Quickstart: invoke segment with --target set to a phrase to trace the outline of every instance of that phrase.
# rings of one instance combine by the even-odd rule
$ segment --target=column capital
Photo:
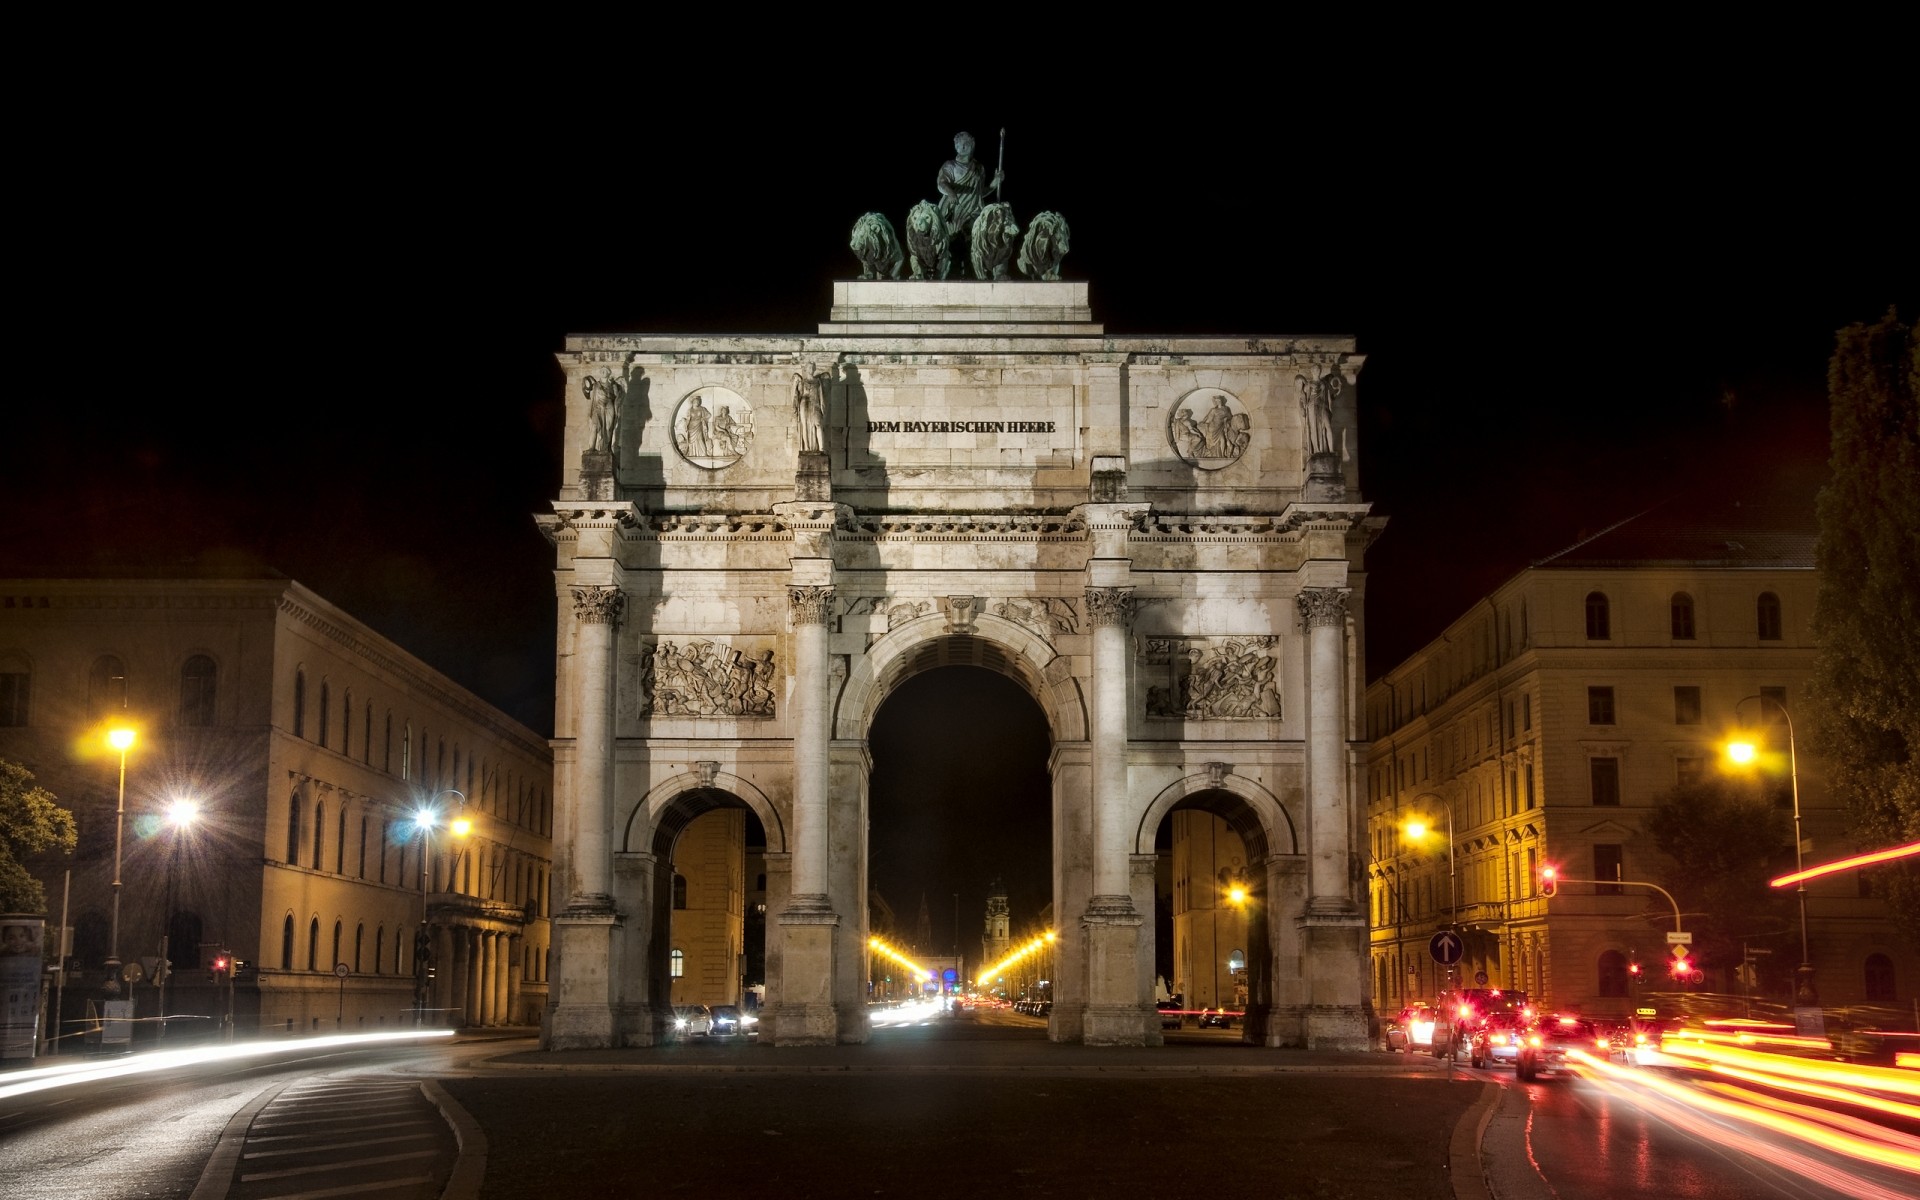
[[[582,585],[571,587],[575,618],[583,623],[617,625],[623,612],[625,597],[624,592],[616,585]]]
[[[1132,587],[1089,587],[1084,590],[1088,611],[1088,623],[1092,626],[1119,626],[1123,628],[1129,625],[1134,614],[1135,606]]]
[[[1343,626],[1347,617],[1350,589],[1338,588],[1305,588],[1298,593],[1297,602],[1303,624],[1308,628],[1319,626]]]
[[[788,594],[790,619],[793,626],[812,625],[824,625],[827,621],[835,591],[832,585],[808,585],[802,586],[788,585]]]

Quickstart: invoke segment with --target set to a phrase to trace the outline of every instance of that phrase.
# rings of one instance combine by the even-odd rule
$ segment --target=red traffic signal
[[[1554,897],[1557,892],[1557,868],[1550,866],[1541,868],[1539,882],[1540,894],[1544,897]]]
[[[1690,974],[1692,970],[1692,965],[1686,951],[1677,947],[1670,964],[1670,973],[1673,977],[1684,981]]]

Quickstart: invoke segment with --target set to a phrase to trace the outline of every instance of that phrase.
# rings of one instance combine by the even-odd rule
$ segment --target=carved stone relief
[[[701,469],[715,470],[732,465],[747,453],[753,434],[752,409],[741,396],[726,387],[708,386],[693,391],[679,403],[673,417],[672,434],[675,446],[685,460]]]
[[[1069,600],[1056,597],[1036,597],[1031,599],[1010,598],[993,605],[990,610],[993,614],[1026,626],[1048,641],[1056,634],[1073,634],[1078,632],[1078,616]]]
[[[1220,470],[1239,460],[1251,442],[1251,417],[1238,397],[1219,388],[1201,388],[1187,394],[1172,407],[1169,422],[1170,445],[1183,462],[1202,470]]]
[[[744,717],[774,717],[775,652],[769,648],[756,655],[712,640],[696,638],[681,644],[661,638],[641,655],[641,716]]]
[[[1180,720],[1247,719],[1278,720],[1282,714],[1277,682],[1277,636],[1260,635],[1243,637],[1157,637],[1142,639],[1141,650],[1142,676],[1147,682],[1146,717]]]

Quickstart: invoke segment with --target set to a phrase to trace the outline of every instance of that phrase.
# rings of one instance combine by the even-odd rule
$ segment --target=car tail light
[[[1502,1033],[1494,1033],[1490,1039],[1493,1044],[1500,1045],[1506,1044],[1508,1040],[1507,1035]]]
[[[1536,1034],[1528,1037],[1528,1044],[1535,1047],[1541,1046],[1543,1041],[1540,1035]]]

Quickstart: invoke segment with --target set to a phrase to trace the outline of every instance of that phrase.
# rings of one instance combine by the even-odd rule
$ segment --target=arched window
[[[1757,635],[1760,640],[1780,640],[1782,635],[1782,619],[1781,604],[1777,595],[1771,592],[1764,592],[1759,595],[1757,602]]]
[[[127,682],[124,664],[118,657],[103,656],[95,660],[89,676],[88,693],[88,710],[91,720],[103,720],[122,712],[127,708]]]
[[[1229,954],[1228,965],[1230,973],[1235,974],[1245,973],[1246,967],[1246,956],[1243,950],[1235,949]]]
[[[321,801],[315,805],[312,868],[319,871],[323,867],[325,824],[325,802]]]
[[[397,924],[394,945],[393,974],[402,974],[402,965],[401,961],[405,939],[404,932],[404,924]]]
[[[359,828],[358,877],[364,880],[367,876],[366,851],[369,820],[363,813]]]
[[[1597,994],[1601,997],[1626,997],[1628,993],[1628,973],[1626,955],[1616,950],[1607,950],[1599,956],[1597,967]]]
[[[384,925],[377,927],[376,936],[376,942],[374,958],[374,974],[384,973],[385,936]]]
[[[675,978],[684,977],[685,955],[683,949],[675,948],[671,950],[670,961],[670,977]]]
[[[356,924],[356,929],[354,945],[354,954],[352,967],[356,975],[362,971],[364,934],[364,923]]]
[[[350,757],[351,749],[352,694],[350,688],[344,692],[342,708],[342,733],[341,754]]]
[[[372,704],[367,702],[364,711],[363,751],[363,764],[371,766],[371,758],[373,723]]]
[[[1590,640],[1610,640],[1610,604],[1607,596],[1603,592],[1596,591],[1588,594],[1585,601],[1586,637]]]
[[[333,931],[333,960],[332,965],[337,965],[344,961],[341,956],[341,952],[343,941],[343,923],[337,919]]]
[[[324,747],[328,745],[330,734],[330,684],[323,678],[319,693],[318,744]]]
[[[188,657],[181,669],[178,718],[181,725],[187,727],[206,727],[213,725],[216,689],[216,668],[212,659],[204,654]]]
[[[1875,953],[1868,956],[1865,962],[1865,999],[1870,1002],[1891,1002],[1897,999],[1894,964],[1888,955]]]
[[[31,676],[29,664],[18,655],[0,656],[0,727],[22,728],[28,726]]]
[[[403,727],[403,739],[401,743],[402,757],[400,777],[404,780],[412,778],[411,771],[411,724],[409,720]]]
[[[1673,594],[1670,600],[1671,637],[1675,640],[1695,640],[1695,614],[1693,598],[1688,593],[1678,592]]]
[[[343,801],[337,823],[335,853],[336,859],[335,872],[340,875],[345,873],[344,860],[348,829],[348,815]]]
[[[392,718],[390,712],[385,716],[383,743],[383,771],[392,775],[392,746],[393,742],[392,731]]]
[[[318,970],[318,950],[320,931],[320,927],[317,915],[310,920],[308,951],[306,969],[310,971]]]
[[[300,794],[297,790],[290,794],[290,806],[287,830],[287,844],[285,860],[289,865],[298,865],[303,823],[303,804]]]
[[[281,955],[281,968],[285,970],[291,970],[293,966],[295,933],[293,916],[289,913],[285,918],[283,924]]]
[[[684,876],[676,872],[673,877],[672,884],[672,907],[676,910],[683,910],[687,908],[687,881]]]
[[[296,669],[294,681],[292,725],[294,737],[305,737],[306,682],[303,669]]]

